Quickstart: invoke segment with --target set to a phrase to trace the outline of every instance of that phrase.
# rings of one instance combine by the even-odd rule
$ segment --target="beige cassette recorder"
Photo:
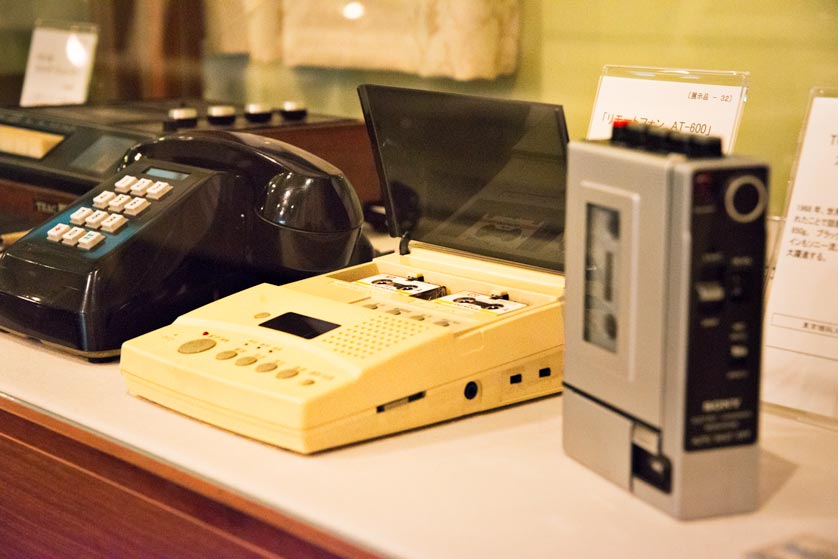
[[[567,130],[560,106],[364,85],[358,90],[377,161],[391,235],[401,237],[399,251],[356,266],[282,285],[261,284],[180,316],[173,324],[124,343],[120,367],[131,393],[222,428],[302,453],[310,453],[560,392],[564,353],[562,308],[564,299],[563,254]]]

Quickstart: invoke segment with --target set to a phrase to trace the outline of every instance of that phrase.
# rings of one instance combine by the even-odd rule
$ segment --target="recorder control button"
[[[278,367],[276,363],[271,362],[269,363],[265,363],[259,364],[256,368],[256,372],[261,373],[269,372],[274,370]]]
[[[184,354],[191,354],[198,353],[209,350],[216,346],[216,341],[209,338],[201,338],[193,340],[184,343],[178,348],[177,352]]]
[[[724,288],[719,282],[697,282],[695,286],[698,297],[699,304],[711,306],[718,304],[724,301],[726,296]]]
[[[743,360],[747,358],[749,354],[749,350],[747,345],[739,344],[735,344],[730,346],[730,357],[735,360]]]
[[[252,364],[256,362],[257,360],[255,357],[251,356],[244,356],[235,361],[235,365],[238,366],[247,366]]]
[[[70,230],[70,226],[63,223],[59,223],[49,230],[47,234],[47,240],[54,242],[60,242],[64,234]]]
[[[279,379],[284,379],[291,378],[298,375],[300,371],[298,368],[292,367],[292,368],[281,370],[274,376]]]
[[[230,359],[238,355],[236,351],[230,350],[226,350],[218,353],[215,357],[218,360],[225,360]]]
[[[725,208],[730,218],[739,223],[748,223],[757,219],[763,212],[767,204],[767,192],[764,183],[754,175],[745,175],[732,180],[727,187],[724,197]]]

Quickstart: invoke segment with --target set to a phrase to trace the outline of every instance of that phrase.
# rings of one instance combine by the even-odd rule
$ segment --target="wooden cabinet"
[[[54,557],[95,558],[132,557],[203,558],[297,557],[301,558],[370,557],[374,555],[305,524],[146,457],[130,449],[0,397],[0,555],[7,557]]]

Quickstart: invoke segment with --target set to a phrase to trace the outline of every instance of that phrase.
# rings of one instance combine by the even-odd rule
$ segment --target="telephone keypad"
[[[152,201],[158,201],[174,189],[168,182],[144,178],[140,178],[130,175],[125,175],[113,183],[113,190],[102,190],[89,202],[93,207],[82,206],[76,209],[69,215],[68,223],[58,223],[47,232],[47,240],[53,242],[75,247],[82,250],[92,250],[108,238],[101,232],[115,234],[130,220],[126,216],[135,217],[139,216],[152,205]]]

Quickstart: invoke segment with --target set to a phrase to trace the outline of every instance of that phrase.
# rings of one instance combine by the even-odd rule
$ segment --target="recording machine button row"
[[[195,354],[204,352],[216,347],[217,342],[210,338],[199,338],[185,342],[178,347],[177,351],[182,354]],[[289,379],[297,376],[303,371],[298,367],[293,366],[279,371],[275,374],[275,378],[280,379]],[[271,372],[277,369],[280,363],[274,361],[258,363],[254,370],[258,373],[264,373]],[[244,367],[257,363],[258,359],[253,356],[243,356],[233,362],[235,366]],[[238,352],[234,350],[223,350],[215,355],[215,359],[220,360],[227,360],[238,356]],[[314,380],[309,378],[300,379],[299,385],[307,386],[315,384]]]

